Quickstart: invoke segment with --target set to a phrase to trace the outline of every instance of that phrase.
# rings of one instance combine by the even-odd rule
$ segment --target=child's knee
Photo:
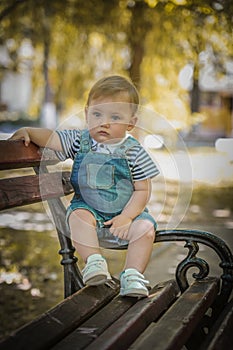
[[[134,227],[132,227],[132,238],[133,240],[141,238],[143,238],[153,242],[155,238],[155,230],[154,225],[151,221],[147,220],[138,220],[134,222]]]
[[[154,226],[150,221],[149,224],[147,226],[147,230],[145,231],[145,235],[148,240],[154,241],[155,237],[155,230]]]

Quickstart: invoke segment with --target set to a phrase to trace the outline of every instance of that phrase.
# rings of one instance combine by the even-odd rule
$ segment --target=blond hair
[[[127,78],[123,76],[117,75],[113,75],[111,76],[105,77],[97,81],[93,86],[90,91],[88,95],[87,103],[87,107],[89,106],[90,102],[92,99],[96,99],[102,96],[106,96],[106,97],[124,92],[128,93],[129,99],[129,103],[131,103],[135,112],[136,112],[139,104],[139,95],[137,90],[133,83]]]

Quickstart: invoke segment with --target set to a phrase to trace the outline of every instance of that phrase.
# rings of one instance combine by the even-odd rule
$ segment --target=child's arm
[[[121,214],[132,219],[132,220],[142,212],[145,208],[150,198],[151,194],[151,179],[144,179],[146,180],[136,181],[134,183],[134,191],[129,202],[127,204],[123,210]]]
[[[43,128],[37,128],[25,127],[17,130],[9,139],[10,140],[24,140],[25,146],[27,146],[32,142],[41,147],[45,147],[58,151],[62,151],[62,147],[61,144],[60,139],[57,133],[49,129]]]
[[[145,208],[149,200],[151,193],[151,179],[147,179],[143,180],[134,182],[135,189],[132,195],[130,200],[125,207],[121,213],[105,223],[105,225],[111,225],[110,232],[117,236],[121,238],[122,234],[126,235],[125,234],[128,230],[134,218],[140,214]]]

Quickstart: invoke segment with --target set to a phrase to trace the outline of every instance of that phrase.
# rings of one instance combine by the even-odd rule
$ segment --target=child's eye
[[[93,112],[93,114],[96,118],[100,118],[101,117],[101,113],[99,112]]]
[[[117,121],[121,119],[119,115],[112,115],[111,118],[113,121]]]

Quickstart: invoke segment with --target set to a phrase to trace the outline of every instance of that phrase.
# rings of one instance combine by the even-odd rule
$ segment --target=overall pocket
[[[114,166],[109,164],[86,164],[87,178],[87,183],[90,188],[95,189],[107,189],[111,188],[114,184]]]

